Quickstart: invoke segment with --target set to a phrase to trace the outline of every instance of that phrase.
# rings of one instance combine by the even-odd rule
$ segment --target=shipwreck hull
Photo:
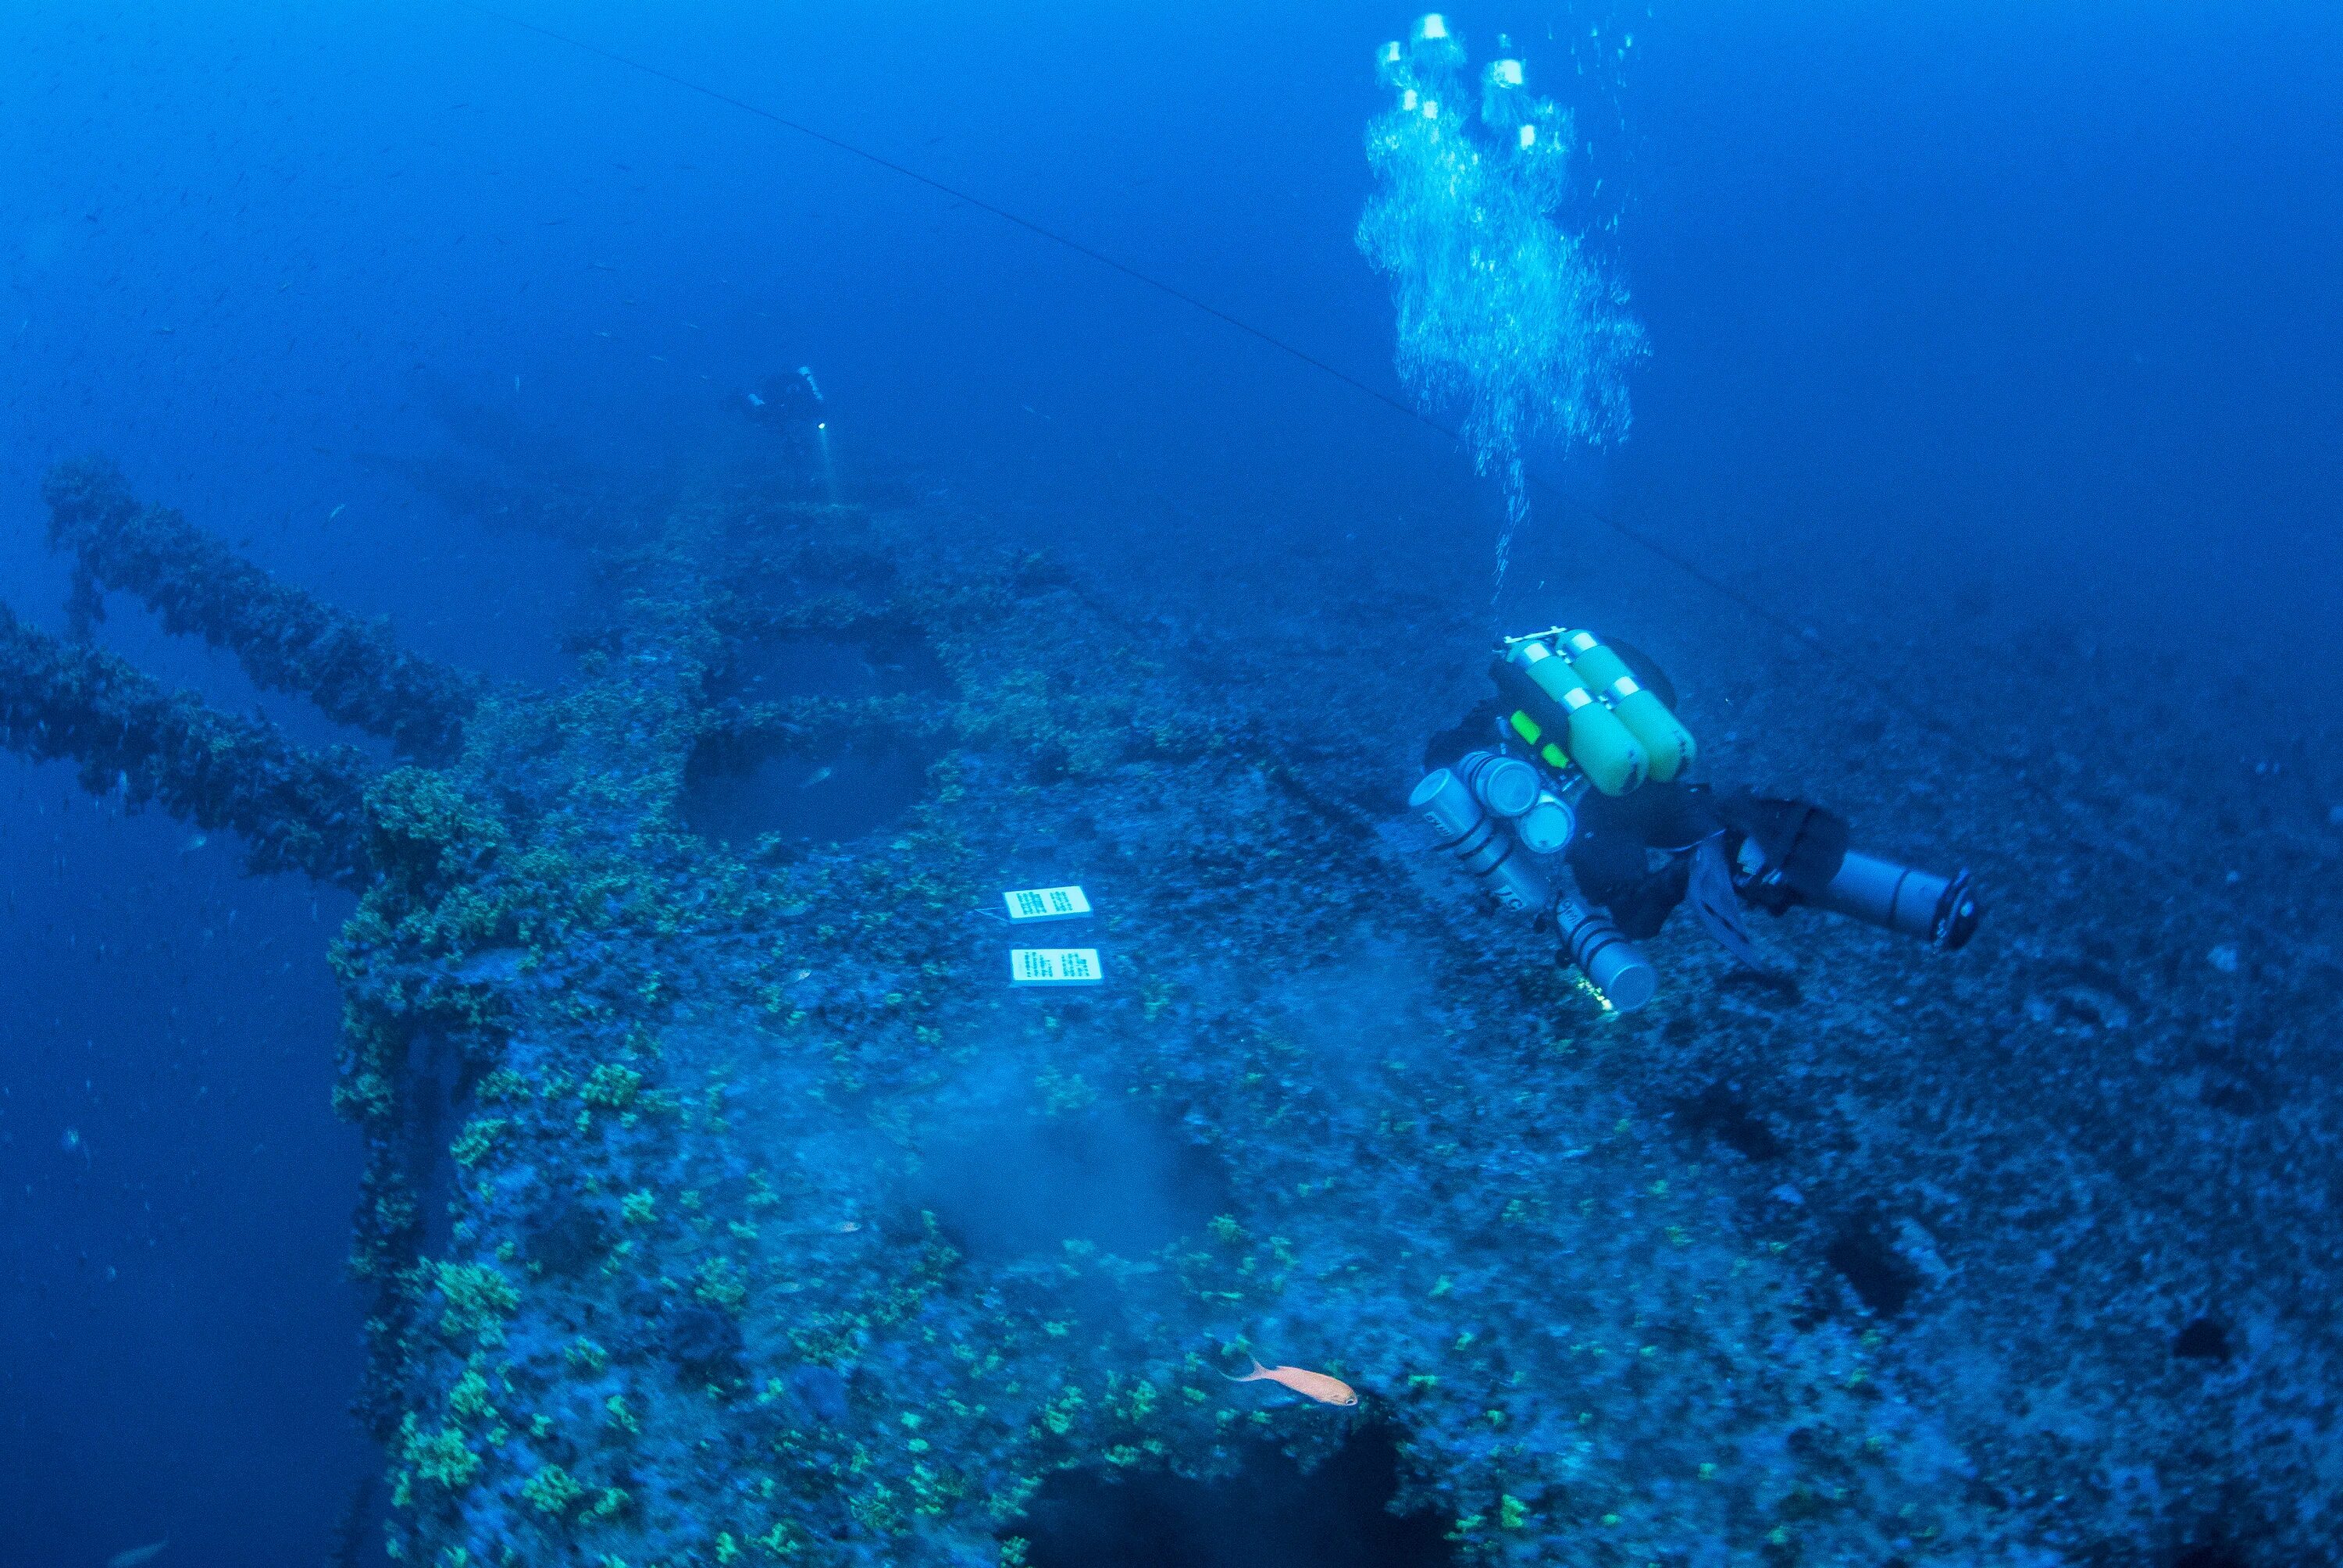
[[[337,1103],[369,1139],[352,1266],[378,1289],[365,1414],[386,1446],[393,1553],[424,1563],[995,1563],[1048,1559],[1032,1500],[1055,1474],[1226,1476],[1272,1444],[1318,1462],[1373,1424],[1398,1453],[1397,1509],[1433,1517],[1461,1560],[1638,1563],[2089,1562],[2243,1540],[2308,1563],[2343,1532],[2334,1327],[2335,1069],[2280,1067],[2330,1012],[2331,962],[2207,974],[2197,916],[2144,863],[2110,862],[1978,771],[1935,773],[1933,843],[1962,845],[1996,900],[1987,938],[1951,963],[1819,920],[1799,930],[1803,986],[1752,985],[1689,938],[1661,939],[1662,1000],[1621,1020],[1554,967],[1550,939],[1493,916],[1381,797],[1440,713],[1435,691],[1342,689],[1335,647],[1252,659],[1244,682],[1045,563],[969,549],[958,518],[821,506],[716,486],[604,542],[618,610],[564,691],[491,690],[274,599],[189,623],[263,647],[271,616],[328,650],[334,702],[407,749],[407,766],[285,789],[314,759],[272,753],[234,824],[265,848],[307,822],[329,849],[258,857],[364,889],[331,956],[348,1000]],[[1079,940],[1103,951],[1104,983],[1076,992],[1012,990],[1001,890],[1079,881],[1099,910]],[[1750,771],[1843,754],[1847,694],[1814,674],[1743,697]],[[61,533],[96,578],[145,593],[212,555],[149,523],[134,574],[104,530]],[[825,842],[818,792],[838,776],[911,781],[884,824]],[[1333,1372],[1363,1395],[1344,1412],[1225,1380],[1252,1355]],[[1902,793],[1933,742],[1904,736],[1901,766],[1841,780],[1858,821],[1914,820]],[[762,776],[772,833],[708,832],[707,791]],[[10,688],[71,703],[45,643],[10,664]],[[205,799],[158,749],[147,794],[179,810]],[[748,679],[819,647],[803,690]],[[2127,737],[2143,778],[2187,766]]]

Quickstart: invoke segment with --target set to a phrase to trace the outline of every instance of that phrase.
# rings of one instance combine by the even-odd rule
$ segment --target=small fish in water
[[[136,1568],[151,1562],[162,1553],[169,1543],[167,1540],[126,1550],[116,1553],[108,1560],[107,1568]]]
[[[1330,1375],[1287,1365],[1265,1367],[1254,1358],[1252,1372],[1241,1376],[1222,1375],[1230,1381],[1243,1382],[1265,1380],[1274,1382],[1317,1402],[1341,1407],[1355,1406],[1360,1397],[1350,1385]]]
[[[823,765],[813,771],[798,788],[801,790],[809,789],[826,781],[833,776],[835,770],[832,765]]]

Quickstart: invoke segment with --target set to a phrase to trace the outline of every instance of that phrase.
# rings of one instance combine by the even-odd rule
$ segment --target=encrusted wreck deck
[[[2201,905],[2071,835],[2219,781],[2142,724],[2086,788],[2052,752],[2009,759],[2077,802],[2076,817],[2015,809],[1990,769],[1935,769],[1929,737],[1880,728],[1858,772],[1828,679],[1732,691],[1742,777],[1836,774],[1835,794],[1889,851],[1969,860],[1995,898],[1986,936],[1953,961],[1814,917],[1795,932],[1803,987],[1755,983],[1674,930],[1654,945],[1669,983],[1644,1013],[1614,1018],[1553,965],[1549,940],[1492,917],[1393,809],[1412,749],[1455,692],[1332,685],[1331,654],[1208,647],[1127,617],[1050,563],[960,548],[954,520],[711,487],[601,542],[617,610],[563,691],[503,691],[428,667],[272,584],[87,467],[52,482],[59,532],[89,588],[125,588],[413,759],[379,774],[151,690],[106,656],[12,626],[0,655],[10,745],[84,759],[91,780],[247,834],[260,869],[297,868],[365,890],[331,955],[348,998],[339,1104],[370,1139],[354,1266],[380,1288],[367,1412],[388,1447],[395,1554],[427,1563],[987,1563],[1048,1559],[1028,1504],[1059,1472],[1227,1473],[1272,1443],[1316,1459],[1376,1422],[1398,1443],[1402,1509],[1435,1513],[1461,1557],[1523,1563],[2087,1563],[2235,1544],[2250,1561],[2321,1563],[2343,1532],[2335,1085],[2332,948],[2207,963]],[[1078,993],[1012,992],[999,890],[1071,880],[1090,890],[1106,983]],[[792,825],[820,768],[848,770],[880,825],[840,842],[809,841]],[[1252,1353],[1335,1372],[1365,1396],[1342,1412],[1223,1380]],[[2268,923],[2332,932],[2335,913],[2251,878]],[[2259,841],[2335,848],[2278,809]],[[1471,634],[1443,625],[1355,628],[1446,647]],[[2069,745],[2111,731],[2077,697]],[[1308,710],[1318,746],[1294,747],[1282,716]]]

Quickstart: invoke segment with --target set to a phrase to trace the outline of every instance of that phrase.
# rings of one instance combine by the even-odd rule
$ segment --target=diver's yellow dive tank
[[[1559,648],[1585,685],[1604,699],[1648,757],[1650,779],[1667,783],[1689,769],[1695,759],[1697,743],[1658,696],[1636,681],[1619,655],[1588,631],[1577,630],[1564,632]]]
[[[1623,796],[1640,785],[1652,770],[1648,752],[1618,716],[1602,703],[1567,661],[1538,640],[1523,640],[1506,656],[1563,709],[1567,718],[1567,756],[1603,795]]]

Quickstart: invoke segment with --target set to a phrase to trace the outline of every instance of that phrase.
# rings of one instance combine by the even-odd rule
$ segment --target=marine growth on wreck
[[[709,486],[646,507],[600,544],[612,611],[568,689],[514,690],[429,665],[295,590],[258,581],[211,537],[92,461],[51,475],[54,539],[87,586],[133,592],[277,688],[314,694],[399,747],[392,765],[298,751],[264,725],[212,712],[96,650],[11,625],[4,679],[11,745],[82,760],[91,783],[243,835],[252,859],[363,890],[330,951],[347,1001],[337,1102],[371,1151],[350,1267],[375,1289],[365,1418],[386,1447],[390,1552],[417,1563],[1051,1562],[1047,1500],[1081,1477],[1229,1479],[1281,1449],[1315,1465],[1351,1443],[1389,1444],[1424,1561],[2025,1561],[2124,1532],[2140,1484],[2185,1489],[2248,1431],[2200,1432],[2187,1452],[2116,1414],[2200,1375],[2133,1328],[2077,1321],[2056,1346],[2009,1332],[2040,1307],[1995,1283],[2032,1265],[2033,1240],[1968,1234],[1963,1214],[2037,1168],[2027,1146],[2111,1006],[2150,1040],[2182,1010],[2179,975],[2053,950],[1914,991],[1889,975],[1913,955],[1841,931],[1824,983],[1799,993],[1731,981],[1722,954],[1673,951],[1699,979],[1624,1021],[1557,969],[1527,927],[1494,922],[1412,823],[1358,798],[1338,758],[1300,764],[1247,702],[1183,669],[1198,654],[1131,624],[1049,559],[956,548],[948,517]],[[2033,1201],[2077,1289],[2105,1270],[2177,1304],[2203,1292],[2187,1262],[2133,1239],[2156,1220],[2080,1171]],[[1001,890],[1077,882],[1088,891],[1104,983],[1063,993],[1011,989]],[[854,822],[794,822],[815,758],[866,772]],[[1354,1385],[1347,1410],[1232,1379],[1257,1356]],[[2061,1433],[2087,1421],[2117,1448],[2080,1459]],[[2056,1387],[2066,1426],[2007,1413]],[[2326,1518],[2309,1448],[2296,1503]]]
[[[333,1108],[365,1141],[347,1267],[367,1295],[359,1419],[382,1461],[335,1555],[438,1568],[1068,1568],[1128,1562],[1733,1567],[2324,1563],[2343,1538],[2343,1339],[2335,1323],[2343,1074],[2334,1050],[2337,816],[2237,801],[2237,760],[2205,740],[2197,654],[2155,639],[2134,658],[1971,616],[1960,647],[1914,654],[1902,619],[1780,623],[1759,576],[1687,568],[1641,598],[1578,559],[1511,588],[1576,625],[1586,602],[1682,628],[1684,768],[1824,786],[1883,852],[1971,869],[1991,910],[1972,950],[1940,953],[1811,910],[1755,926],[1748,963],[1680,918],[1644,943],[1663,978],[1650,1005],[1614,1006],[1556,947],[1552,911],[1509,916],[1408,802],[1427,740],[1487,693],[1485,607],[1329,541],[1251,625],[1119,591],[1071,552],[1027,548],[979,502],[876,455],[841,484],[823,423],[819,468],[705,460],[638,480],[368,459],[437,504],[582,554],[591,588],[568,678],[536,685],[453,667],[253,563],[234,517],[207,515],[100,455],[45,473],[46,544],[69,574],[61,633],[0,606],[0,746],[74,767],[87,794],[234,841],[253,874],[313,880],[357,901],[319,944],[342,1000]],[[1467,454],[1504,485],[1504,539],[1525,517],[1524,446],[1619,435],[1645,337],[1621,288],[1558,220],[1572,118],[1493,62],[1476,94],[1452,40],[1423,25],[1384,66],[1360,246],[1395,291],[1402,386],[1463,410]],[[105,647],[102,623],[127,603],[373,744],[307,747],[263,711],[228,711]],[[2290,764],[2330,768],[2332,734],[2306,725]]]

